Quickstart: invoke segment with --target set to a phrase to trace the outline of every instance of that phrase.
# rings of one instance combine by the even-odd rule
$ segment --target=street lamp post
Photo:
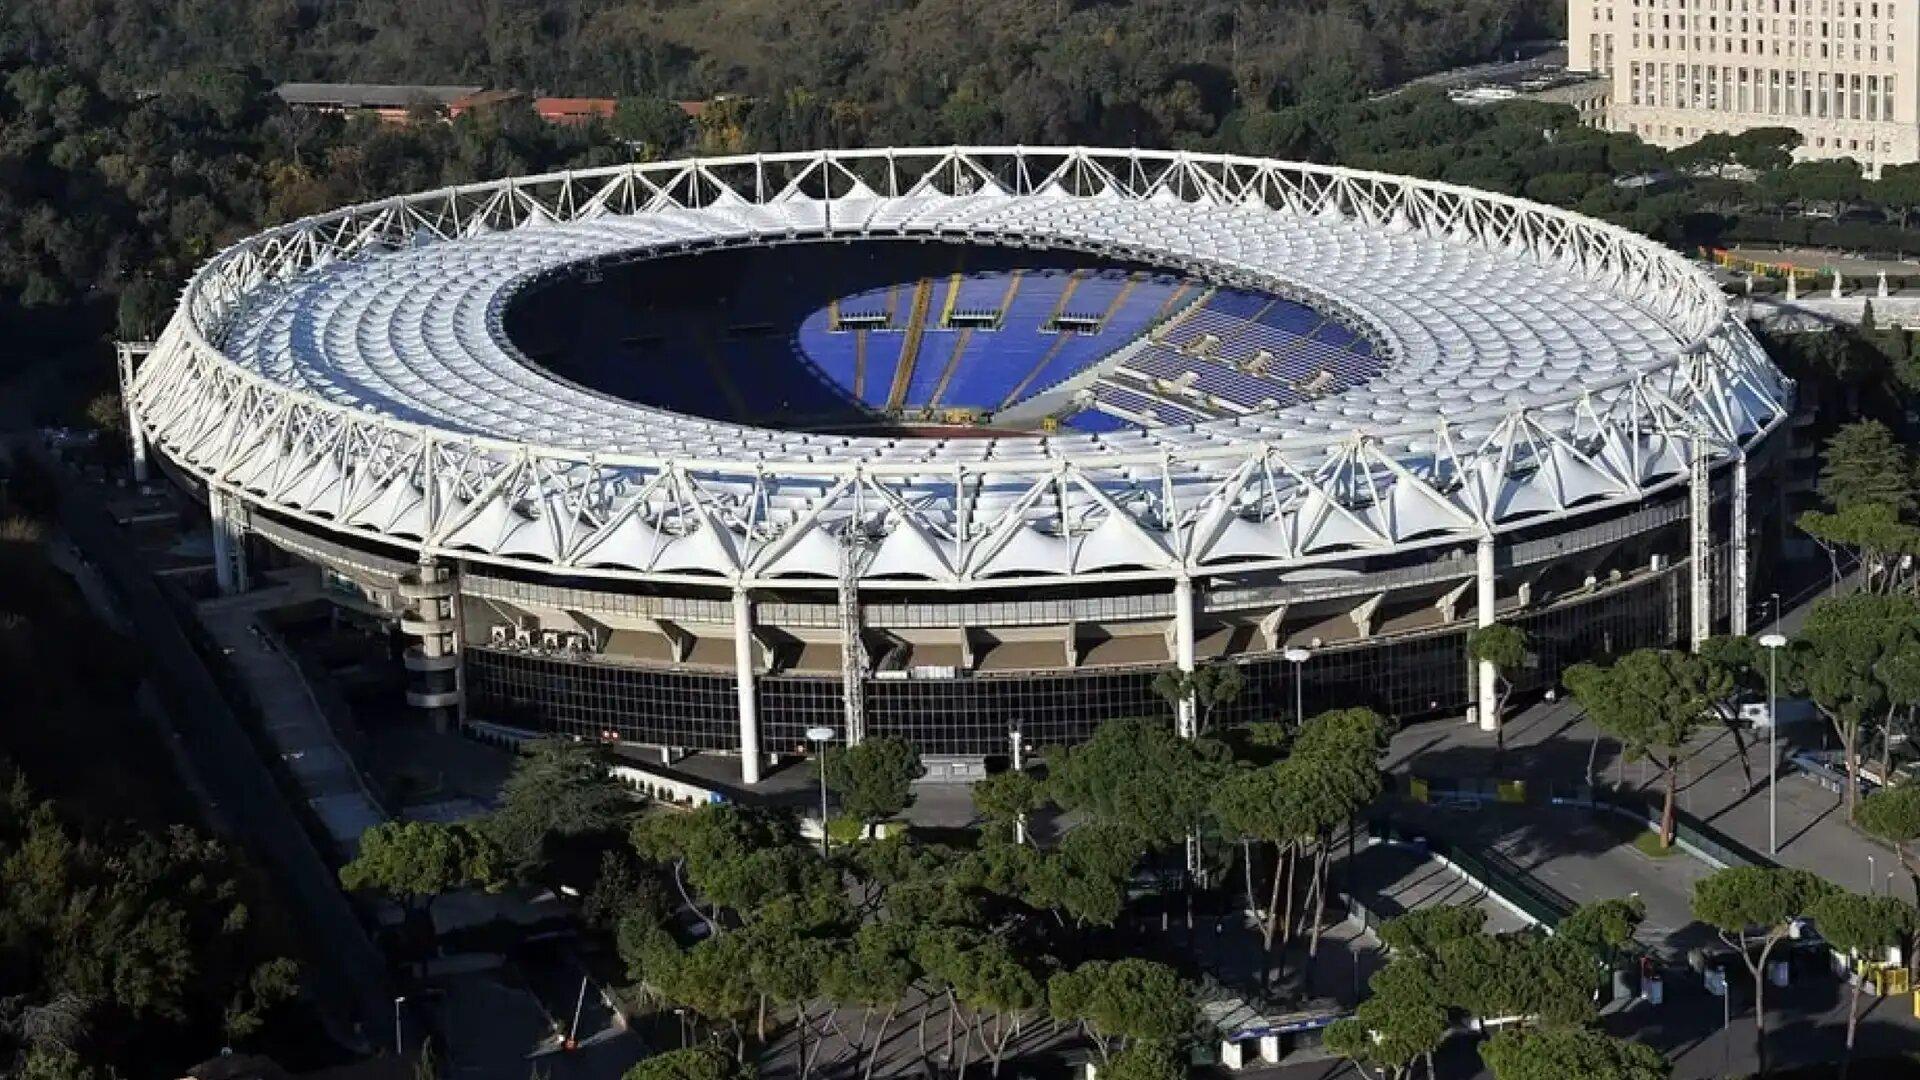
[[[577,1035],[585,998],[589,983],[589,975],[583,974],[576,1001],[576,1006],[574,1011],[565,1046],[568,1052],[578,1048]]]
[[[402,1006],[408,999],[404,996],[395,996],[394,1001],[394,1031],[396,1056],[404,1056],[404,1046],[402,1032]]]
[[[807,729],[805,736],[815,746],[815,756],[820,778],[820,802],[821,852],[824,859],[828,853],[828,805],[824,755],[827,743],[833,740],[836,734],[833,728],[824,726],[818,726]]]
[[[1777,714],[1777,658],[1779,649],[1787,644],[1785,637],[1776,632],[1761,636],[1759,644],[1767,649],[1769,657],[1768,701],[1769,751],[1768,810],[1769,838],[1769,855],[1778,854],[1777,817],[1777,786],[1780,767],[1778,755],[1778,738],[1779,718]],[[1776,604],[1776,626],[1778,593],[1774,597]]]
[[[1294,676],[1296,707],[1296,728],[1304,724],[1303,697],[1303,679],[1304,663],[1313,655],[1308,649],[1297,647],[1290,647],[1284,651],[1283,657],[1294,665]]]
[[[1781,619],[1781,600],[1779,592],[1772,592],[1770,598],[1773,608],[1773,634],[1768,636],[1778,636]]]

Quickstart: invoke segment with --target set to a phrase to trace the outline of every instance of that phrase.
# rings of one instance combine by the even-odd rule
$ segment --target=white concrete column
[[[245,507],[243,502],[221,487],[210,483],[207,488],[215,577],[221,595],[234,595],[248,589],[248,572],[245,544]]]
[[[741,772],[741,783],[751,786],[760,782],[762,762],[757,718],[751,600],[745,588],[736,588],[733,598],[734,645],[738,696]]]
[[[130,403],[125,410],[125,420],[128,436],[132,478],[135,483],[145,484],[150,478],[146,440],[133,409]]]
[[[1174,613],[1174,659],[1176,667],[1183,673],[1192,673],[1195,669],[1194,595],[1191,577],[1182,574],[1175,578],[1173,595]],[[1178,702],[1176,712],[1176,728],[1182,738],[1197,737],[1197,719],[1195,703],[1189,695]]]
[[[1495,624],[1497,604],[1496,541],[1490,531],[1479,539],[1476,555],[1476,620],[1479,628]],[[1490,732],[1498,729],[1500,720],[1496,707],[1498,699],[1498,674],[1493,664],[1481,661],[1477,666],[1476,694],[1479,728]]]
[[[1748,464],[1743,452],[1736,456],[1734,465],[1731,522],[1731,561],[1729,583],[1730,618],[1729,632],[1735,635],[1745,635],[1748,630],[1748,617],[1750,580]]]
[[[148,346],[120,342],[115,349],[120,393],[129,443],[131,473],[135,483],[144,483],[150,478],[146,444],[133,402],[133,389],[138,357],[144,357],[149,350]]]
[[[1690,473],[1689,562],[1690,630],[1688,647],[1697,651],[1711,633],[1711,578],[1709,569],[1711,530],[1711,478],[1706,441],[1697,436],[1693,439]]]

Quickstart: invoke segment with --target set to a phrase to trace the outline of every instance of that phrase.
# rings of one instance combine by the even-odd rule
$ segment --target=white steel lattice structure
[[[857,573],[895,588],[957,588],[1004,578],[1121,579],[1305,563],[1470,538],[1684,484],[1695,440],[1720,459],[1780,421],[1788,389],[1710,282],[1679,258],[1643,239],[1571,214],[1468,189],[1320,166],[1166,152],[976,148],[821,152],[648,164],[471,185],[347,209],[280,227],[224,251],[198,273],[131,388],[137,421],[171,461],[249,503],[338,532],[367,534],[436,555],[550,565],[572,574],[764,585],[836,581],[849,529],[869,541]],[[534,276],[574,263],[710,244],[774,244],[827,235],[932,237],[1058,246],[1111,253],[1305,297],[1373,327],[1392,353],[1386,374],[1356,391],[1264,415],[1121,435],[953,441],[787,434],[676,416],[569,387],[524,363],[499,326],[505,299]]]
[[[220,253],[193,277],[171,322],[138,367],[123,362],[130,415],[170,468],[207,486],[225,522],[282,522],[337,543],[361,543],[470,568],[621,588],[732,590],[721,615],[739,670],[740,747],[755,758],[753,593],[817,594],[843,635],[849,726],[860,713],[862,593],[953,599],[1015,586],[1172,592],[1173,661],[1193,665],[1193,604],[1212,610],[1208,578],[1307,575],[1357,561],[1479,548],[1480,622],[1492,618],[1493,544],[1564,518],[1620,512],[1693,483],[1694,637],[1705,632],[1706,487],[1723,464],[1739,467],[1734,587],[1745,604],[1745,460],[1784,418],[1792,391],[1709,279],[1672,252],[1622,230],[1552,208],[1461,187],[1317,165],[1147,150],[981,147],[831,151],[652,163],[466,185],[339,210],[267,231]],[[1372,379],[1349,390],[1249,415],[1109,434],[955,439],[832,435],[741,426],[611,399],[545,373],[505,333],[501,312],[527,286],[584,267],[702,250],[838,240],[895,239],[1065,249],[1183,271],[1195,277],[1296,299],[1362,330],[1386,359]]]

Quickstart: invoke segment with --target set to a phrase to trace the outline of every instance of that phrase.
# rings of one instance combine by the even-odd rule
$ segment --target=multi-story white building
[[[1678,147],[1707,134],[1771,126],[1792,127],[1803,134],[1802,158],[1854,157],[1873,175],[1884,165],[1920,161],[1920,0],[1569,0],[1569,67],[1609,77],[1611,85],[1604,126],[1638,135],[1657,146]]]

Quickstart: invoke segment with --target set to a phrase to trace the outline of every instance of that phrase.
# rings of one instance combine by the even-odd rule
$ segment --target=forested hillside
[[[1283,105],[1318,93],[1339,95],[1491,55],[1504,40],[1558,35],[1565,7],[1554,0],[943,0],[104,0],[41,0],[4,6],[0,16],[0,53],[101,71],[104,81],[139,87],[193,65],[254,66],[272,78],[409,82],[472,82],[573,95],[707,97],[720,93],[818,98],[870,137],[903,140],[956,132],[968,138],[1169,137],[1240,104]]]

